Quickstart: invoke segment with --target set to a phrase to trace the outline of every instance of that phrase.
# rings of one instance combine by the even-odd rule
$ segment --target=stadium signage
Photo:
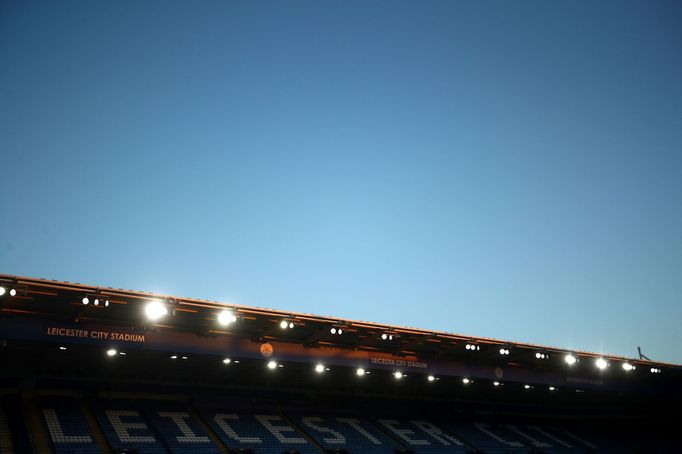
[[[369,362],[373,365],[393,366],[411,368],[423,369],[427,369],[428,365],[426,362],[407,360],[391,358],[375,357],[371,357]]]
[[[54,336],[70,338],[86,338],[98,340],[131,342],[136,343],[145,343],[145,335],[143,334],[126,333],[122,332],[97,330],[92,331],[81,329],[74,329],[58,327],[48,326],[46,332],[47,336]]]

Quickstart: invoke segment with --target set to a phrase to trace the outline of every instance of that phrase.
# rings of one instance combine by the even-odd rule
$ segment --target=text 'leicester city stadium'
[[[682,367],[676,365],[537,345],[235,305],[201,300],[0,274],[0,453],[304,453],[573,453],[682,452],[674,424],[680,412]]]

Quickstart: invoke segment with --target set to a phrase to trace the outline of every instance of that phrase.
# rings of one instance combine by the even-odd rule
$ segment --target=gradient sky
[[[3,0],[0,5],[0,272],[212,299],[229,302],[632,356],[638,344],[653,360],[682,361],[682,1],[638,1],[200,1],[33,2]]]

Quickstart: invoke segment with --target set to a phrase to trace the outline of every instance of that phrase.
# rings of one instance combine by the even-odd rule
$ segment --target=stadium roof
[[[397,356],[410,356],[498,363],[503,349],[508,363],[536,369],[552,367],[568,353],[578,358],[603,358],[607,361],[621,363],[625,362],[642,368],[661,367],[680,369],[679,365],[580,351],[572,351],[562,348],[414,328],[262,308],[198,299],[26,277],[0,275],[0,286],[6,289],[0,301],[0,309],[7,314],[27,315],[122,325],[150,326],[143,313],[144,305],[151,301],[158,301],[173,314],[153,324],[156,328],[192,332],[204,336],[233,335],[260,343],[277,341],[312,347],[322,346],[359,351],[382,352]],[[228,326],[216,324],[217,313],[226,309],[239,321]],[[109,301],[107,305],[82,304],[85,297]],[[342,331],[342,335],[332,334],[333,329]],[[17,293],[13,296],[9,294],[11,288]]]

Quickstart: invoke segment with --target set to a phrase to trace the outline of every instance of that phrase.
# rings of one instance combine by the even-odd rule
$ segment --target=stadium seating
[[[200,454],[220,454],[220,450],[211,441],[209,437],[185,407],[179,405],[152,403],[145,403],[144,412],[170,452],[175,453],[183,453],[188,452]]]
[[[142,411],[133,402],[100,401],[92,404],[92,408],[108,442],[114,450],[134,450],[139,454],[164,454],[168,452],[151,425],[145,418]]]
[[[407,419],[389,418],[377,418],[377,422],[379,426],[412,452],[420,454],[434,454],[446,452],[453,453],[466,453],[472,448],[460,439],[438,426],[435,422],[426,420],[422,418]]]
[[[341,417],[311,413],[289,415],[290,419],[303,431],[316,441],[321,447],[332,452],[344,450],[354,454],[393,454],[397,448],[401,450],[402,446],[393,440],[369,421],[355,416]]]
[[[301,454],[319,454],[319,449],[308,441],[305,437],[287,422],[285,418],[272,411],[256,413],[250,413],[242,412],[238,413],[228,410],[202,410],[201,415],[228,448],[235,449],[250,449],[259,454],[282,454],[288,452],[297,452]]]
[[[41,398],[40,404],[47,429],[55,453],[91,454],[95,454],[101,451],[94,439],[77,399],[69,398],[53,398]]]

